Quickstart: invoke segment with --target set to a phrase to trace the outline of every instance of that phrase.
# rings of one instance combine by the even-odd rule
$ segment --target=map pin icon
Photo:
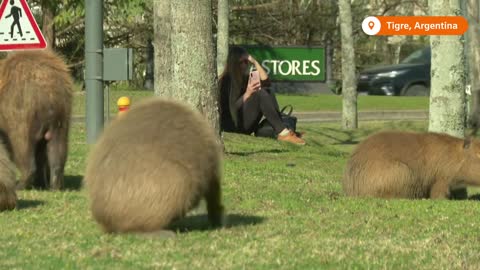
[[[372,29],[373,29],[373,28],[375,24],[373,21],[370,21],[368,24],[369,28]]]

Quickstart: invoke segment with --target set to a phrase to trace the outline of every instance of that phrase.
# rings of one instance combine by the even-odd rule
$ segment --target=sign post
[[[85,20],[85,63],[86,67],[85,74],[86,96],[86,121],[87,143],[92,144],[94,143],[102,131],[104,123],[104,104],[103,81],[103,0],[85,0],[86,7]]]

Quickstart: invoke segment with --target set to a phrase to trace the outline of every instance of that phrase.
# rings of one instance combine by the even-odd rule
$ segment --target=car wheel
[[[429,94],[429,89],[425,86],[420,84],[417,84],[409,86],[407,89],[405,89],[402,94],[404,96],[428,96]]]

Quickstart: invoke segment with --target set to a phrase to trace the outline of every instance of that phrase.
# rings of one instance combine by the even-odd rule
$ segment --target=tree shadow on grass
[[[79,175],[74,175],[76,176],[71,175],[67,175],[65,176],[64,177],[64,189],[67,190],[79,190],[82,188],[83,176]]]
[[[226,153],[227,155],[244,156],[248,156],[263,153],[281,153],[290,152],[290,151],[283,149],[266,149],[255,151],[236,152],[231,152],[227,151]]]
[[[20,210],[30,208],[34,208],[42,205],[46,203],[43,201],[35,200],[31,200],[19,199],[17,202],[17,210]]]
[[[480,193],[475,194],[471,195],[468,197],[468,200],[480,201]]]
[[[193,231],[202,231],[215,230],[208,221],[208,218],[206,214],[200,214],[198,215],[194,215],[188,216],[175,222],[167,228],[170,230],[175,231],[181,233],[185,233]],[[243,215],[235,214],[228,214],[225,219],[225,224],[224,228],[229,228],[233,227],[242,226],[255,225],[264,222],[265,218],[264,217]]]
[[[360,142],[356,140],[354,140],[355,135],[354,131],[346,131],[329,128],[314,129],[312,128],[307,128],[304,130],[306,130],[308,134],[314,134],[337,142],[331,144],[334,145],[340,145],[357,144]],[[343,135],[347,136],[347,139],[338,139],[342,137],[337,135],[340,133]],[[322,132],[321,130],[329,131],[332,133],[336,133],[336,135],[328,134],[330,133]]]

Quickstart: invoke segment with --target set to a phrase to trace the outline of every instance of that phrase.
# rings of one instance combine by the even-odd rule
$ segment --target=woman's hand
[[[260,90],[261,85],[260,82],[249,82],[246,89],[243,100],[245,101],[252,95],[257,91]]]
[[[248,57],[248,61],[254,65],[257,71],[258,70],[259,72],[260,78],[263,82],[264,81],[268,79],[268,75],[262,66],[258,63],[256,59],[249,54]]]

